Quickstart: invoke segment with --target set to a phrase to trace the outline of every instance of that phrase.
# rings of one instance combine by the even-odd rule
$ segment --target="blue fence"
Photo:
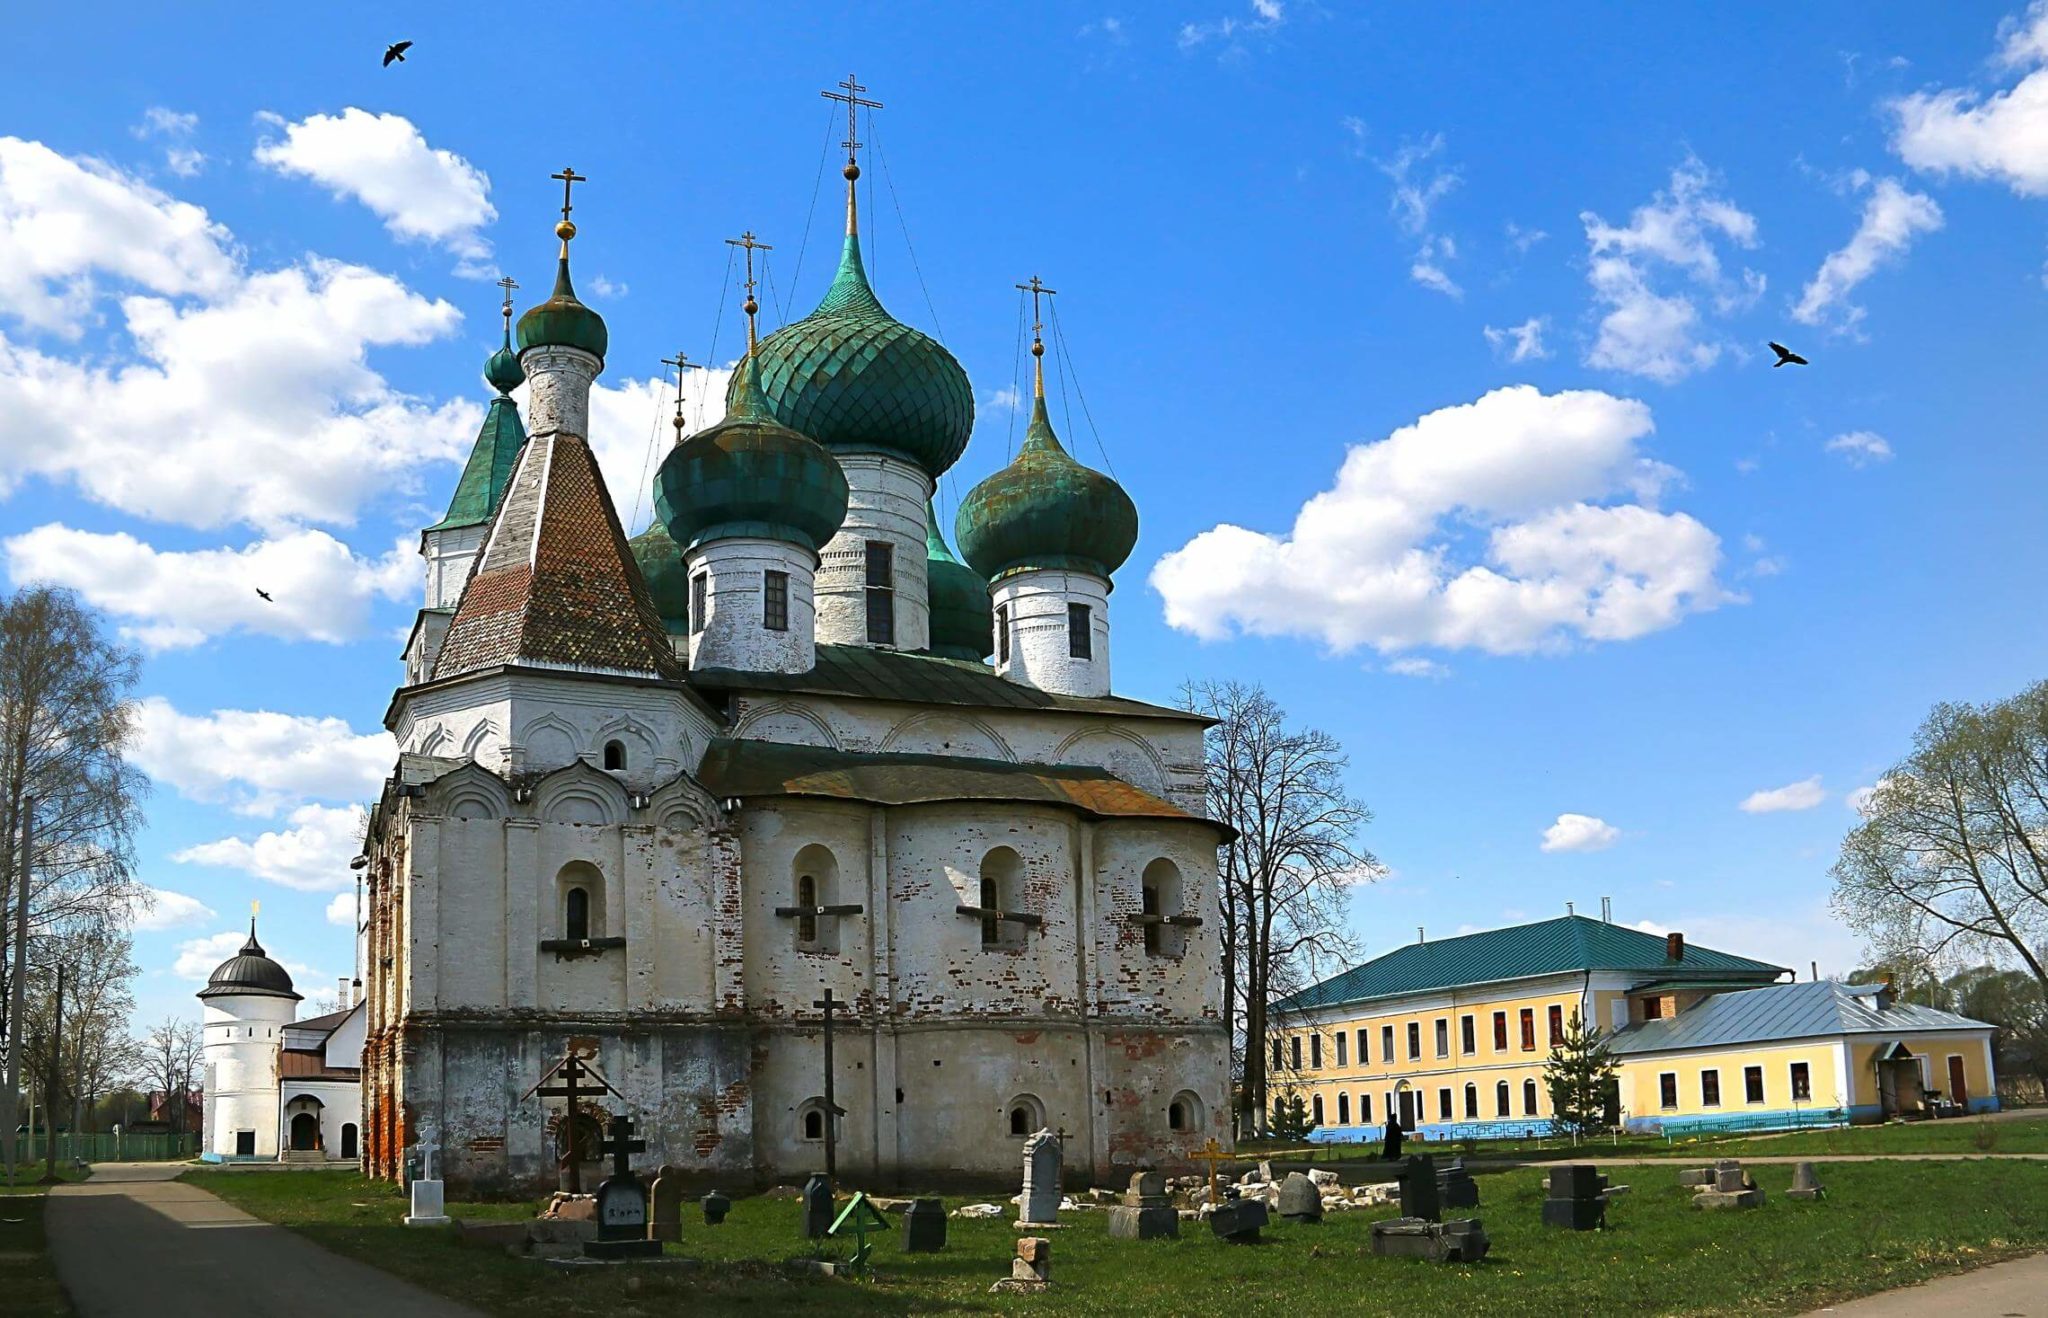
[[[1632,1128],[1663,1135],[1667,1141],[1686,1138],[1723,1137],[1730,1135],[1847,1126],[1852,1117],[1848,1109],[1837,1107],[1734,1113],[1678,1118],[1635,1118],[1630,1123]]]

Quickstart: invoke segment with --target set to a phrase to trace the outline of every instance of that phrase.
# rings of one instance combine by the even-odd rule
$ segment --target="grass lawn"
[[[43,1187],[19,1187],[11,1195],[0,1182],[0,1310],[14,1318],[64,1318],[73,1312],[48,1262],[44,1239],[44,1210],[48,1197]]]
[[[686,1213],[682,1254],[705,1261],[689,1274],[625,1267],[592,1274],[565,1274],[457,1241],[452,1232],[406,1230],[396,1188],[333,1173],[188,1173],[185,1179],[316,1241],[498,1315],[551,1318],[572,1310],[636,1318],[687,1311],[856,1314],[1057,1312],[1113,1315],[1373,1313],[1797,1313],[1827,1302],[1915,1282],[2048,1247],[2048,1163],[1836,1164],[1823,1169],[1829,1200],[1808,1205],[1783,1198],[1791,1167],[1755,1169],[1770,1197],[1763,1209],[1744,1213],[1698,1214],[1668,1168],[1616,1169],[1634,1192],[1615,1203],[1607,1232],[1574,1234],[1541,1227],[1542,1171],[1527,1169],[1483,1176],[1481,1211],[1494,1250],[1481,1265],[1445,1267],[1369,1256],[1366,1212],[1332,1213],[1321,1227],[1274,1226],[1260,1246],[1225,1246],[1202,1225],[1184,1222],[1180,1241],[1113,1242],[1101,1210],[1066,1214],[1067,1228],[1053,1233],[1055,1291],[1044,1297],[989,1296],[988,1283],[1006,1274],[1016,1232],[1003,1221],[952,1220],[944,1254],[903,1256],[894,1232],[875,1249],[876,1281],[793,1281],[781,1275],[781,1261],[809,1254],[793,1199],[740,1199],[721,1228]],[[526,1216],[534,1205],[449,1205],[452,1215],[469,1218]]]

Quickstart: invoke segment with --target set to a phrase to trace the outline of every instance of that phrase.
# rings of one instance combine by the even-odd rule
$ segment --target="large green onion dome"
[[[1015,461],[978,484],[965,499],[956,518],[956,539],[969,566],[992,582],[1014,573],[1043,568],[1068,568],[1109,579],[1134,548],[1138,530],[1137,511],[1131,499],[1113,479],[1079,464],[1065,452],[1050,424],[1042,392],[1035,399],[1031,424]]]
[[[848,484],[838,462],[820,444],[777,421],[754,376],[754,358],[748,357],[734,372],[726,419],[674,445],[657,470],[654,499],[657,518],[675,544],[686,551],[713,539],[735,537],[765,538],[796,544],[816,554],[841,526],[847,510]]]
[[[551,346],[577,348],[594,356],[602,363],[608,348],[608,330],[601,316],[578,300],[572,287],[565,241],[553,291],[547,300],[527,310],[518,320],[517,343],[521,353],[534,348]]]
[[[924,333],[891,317],[868,286],[857,234],[848,233],[836,278],[815,312],[776,331],[759,344],[759,383],[778,421],[837,451],[880,451],[906,458],[935,479],[960,458],[973,425],[973,398],[966,372],[946,349]],[[729,402],[737,396],[737,376],[729,390]]]
[[[928,503],[928,530],[927,559],[930,629],[929,652],[940,657],[980,661],[993,651],[993,616],[987,581],[955,557],[942,535],[935,512]]]
[[[629,547],[646,582],[658,615],[669,634],[678,636],[687,634],[689,588],[687,571],[682,552],[661,522],[657,521],[629,541]]]

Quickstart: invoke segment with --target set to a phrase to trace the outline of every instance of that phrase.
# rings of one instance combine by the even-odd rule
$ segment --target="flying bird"
[[[261,599],[266,602],[274,602],[273,598],[270,593],[261,588],[256,588],[256,592]]]
[[[388,46],[382,61],[382,67],[388,67],[395,62],[405,62],[405,51],[415,43],[407,39]]]
[[[1780,343],[1773,341],[1767,344],[1777,355],[1778,359],[1773,365],[1773,369],[1789,364],[1798,365],[1806,365],[1810,364],[1807,359],[1793,352]]]

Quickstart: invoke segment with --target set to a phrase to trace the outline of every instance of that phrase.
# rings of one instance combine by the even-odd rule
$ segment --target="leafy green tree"
[[[1555,1124],[1564,1131],[1582,1137],[1597,1133],[1619,1117],[1615,1110],[1618,1064],[1611,1053],[1605,1032],[1596,1027],[1588,1027],[1576,1009],[1567,1023],[1558,1044],[1548,1054],[1544,1074]]]
[[[1292,1093],[1279,1098],[1274,1105],[1271,1133],[1273,1140],[1289,1143],[1303,1143],[1318,1124],[1310,1116],[1307,1104],[1299,1093]]]

